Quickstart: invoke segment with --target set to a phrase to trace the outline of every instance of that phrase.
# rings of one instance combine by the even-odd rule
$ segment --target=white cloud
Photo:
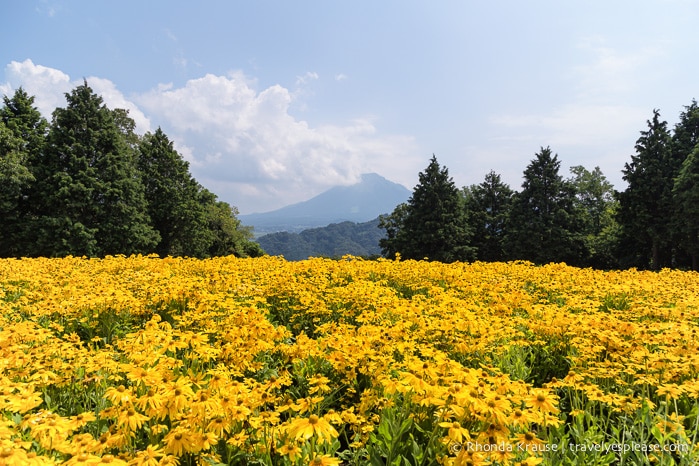
[[[357,182],[361,173],[377,172],[391,180],[411,187],[417,172],[424,168],[426,158],[419,154],[414,140],[407,136],[380,134],[372,118],[359,118],[342,125],[320,125],[315,127],[291,114],[290,108],[302,94],[277,84],[257,91],[256,82],[238,71],[225,76],[207,75],[177,87],[170,83],[157,85],[149,92],[128,98],[108,79],[93,77],[87,78],[88,83],[110,108],[127,108],[141,133],[161,126],[183,157],[191,163],[192,174],[202,184],[245,213],[268,210],[307,199],[332,186]],[[19,85],[36,98],[36,106],[48,117],[55,108],[65,106],[65,94],[82,83],[82,79],[73,81],[66,73],[28,61],[12,62],[6,68],[6,82],[0,85],[0,91],[10,96]],[[305,82],[319,78],[316,73],[310,72],[299,78]]]
[[[338,81],[343,81],[347,79],[348,79],[348,77],[347,75],[343,73],[340,73],[335,75],[335,80]]]
[[[627,134],[642,125],[648,115],[646,110],[628,106],[616,105],[589,105],[574,103],[555,110],[548,114],[503,115],[491,118],[491,122],[497,126],[509,129],[510,138],[522,138],[547,145],[584,146],[598,146],[612,143],[618,139],[621,134]]]
[[[357,182],[361,173],[376,171],[397,181],[401,180],[391,175],[408,165],[412,174],[416,168],[415,162],[406,164],[404,156],[415,152],[414,143],[409,137],[379,135],[373,123],[366,119],[358,119],[343,126],[329,125],[314,127],[290,114],[289,109],[297,96],[278,84],[259,91],[254,88],[255,83],[239,72],[224,76],[209,75],[189,81],[181,88],[159,87],[136,99],[151,118],[160,122],[183,155],[187,156],[198,179],[207,186],[218,186],[217,193],[239,205],[242,211],[265,210],[306,199],[330,186]],[[316,79],[317,74],[309,73],[303,79]],[[189,150],[182,150],[181,141],[185,141]]]
[[[35,96],[35,105],[44,116],[50,119],[51,114],[55,108],[65,106],[64,94],[68,92],[74,87],[68,75],[59,70],[35,64],[29,59],[22,62],[13,61],[5,67],[6,83],[0,86],[0,90],[4,95],[11,96],[20,86],[30,95]]]
[[[548,114],[506,115],[491,118],[491,123],[497,128],[498,134],[492,142],[493,146],[506,148],[513,157],[519,152],[521,171],[541,147],[550,146],[554,153],[558,153],[562,164],[561,175],[567,176],[567,166],[572,165],[583,165],[590,170],[598,165],[617,188],[622,186],[620,170],[633,152],[634,143],[649,116],[648,110],[628,105],[589,105],[578,103],[572,103],[552,111]]]
[[[301,76],[297,76],[296,82],[296,86],[302,86],[307,84],[311,81],[314,81],[319,79],[319,77],[318,73],[314,72],[306,72],[305,74]]]
[[[0,85],[0,92],[5,95],[12,96],[15,90],[21,87],[30,95],[35,96],[35,105],[44,116],[50,120],[52,112],[57,108],[66,106],[65,94],[83,83],[83,79],[73,80],[66,74],[59,70],[35,64],[28,59],[22,62],[14,61],[7,65],[5,71],[6,83]],[[148,119],[133,102],[129,101],[116,87],[110,80],[94,77],[90,77],[85,79],[96,94],[101,95],[106,105],[111,108],[121,108],[129,110],[129,115],[136,122],[138,132],[143,133],[150,130],[150,123]]]
[[[138,134],[143,134],[151,130],[150,120],[145,115],[133,102],[129,100],[117,89],[115,84],[109,80],[95,77],[87,77],[86,81],[96,94],[100,95],[103,99],[105,104],[110,108],[121,108],[129,111],[129,116],[135,121]],[[73,87],[83,83],[74,83]],[[65,106],[64,102],[61,106]]]

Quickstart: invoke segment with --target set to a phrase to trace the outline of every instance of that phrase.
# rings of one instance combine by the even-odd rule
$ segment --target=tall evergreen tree
[[[16,137],[11,130],[7,128],[4,122],[0,119],[0,219],[0,257],[9,257],[21,255],[21,251],[17,249],[21,239],[21,224],[23,215],[19,211],[23,196],[34,179],[27,165],[27,154],[23,149],[23,140]]]
[[[671,137],[667,128],[667,122],[661,121],[659,111],[654,109],[652,120],[648,121],[648,131],[642,131],[636,145],[636,154],[631,156],[631,162],[624,165],[623,178],[628,184],[626,190],[618,194],[619,206],[617,220],[621,228],[621,244],[622,266],[633,266],[657,269],[672,266],[673,233],[672,226],[674,205],[672,194],[674,179],[679,170],[678,164],[673,157],[671,149]]]
[[[551,149],[542,147],[525,170],[522,191],[515,195],[509,218],[508,230],[505,240],[507,254],[512,259],[528,260],[535,263],[562,262],[578,265],[585,259],[586,253],[581,235],[582,226],[580,218],[576,214],[574,206],[574,188],[559,175],[560,164],[557,155],[553,155]]]
[[[143,179],[149,216],[155,229],[159,232],[160,240],[154,251],[160,255],[204,257],[208,254],[212,239],[207,221],[207,205],[214,200],[202,197],[202,187],[194,180],[189,171],[189,165],[174,148],[172,143],[159,127],[153,134],[149,133],[144,136],[139,146],[138,167]]]
[[[76,255],[99,256],[109,254],[129,254],[150,251],[157,243],[158,235],[149,224],[143,187],[136,165],[135,154],[131,151],[121,127],[115,120],[115,113],[105,106],[101,97],[95,94],[86,82],[66,95],[67,107],[55,109],[48,139],[49,145],[39,167],[37,181],[42,202],[39,221],[39,233],[36,254],[51,256],[71,254]]]
[[[0,183],[1,208],[0,216],[3,220],[0,229],[0,256],[19,256],[26,255],[28,248],[33,244],[29,237],[35,229],[34,221],[34,197],[32,193],[35,179],[34,167],[44,152],[48,124],[34,105],[34,97],[28,94],[20,87],[11,98],[4,96],[3,105],[0,109],[0,124],[3,128],[2,132],[0,154],[3,158]]]
[[[405,208],[394,212],[393,218],[384,219],[381,227],[393,230],[395,234],[380,243],[385,255],[390,256],[397,252],[407,259],[424,259],[446,262],[472,260],[475,250],[469,244],[471,233],[467,221],[462,198],[449,174],[446,167],[441,167],[433,154],[427,169],[419,174],[419,182]]]
[[[507,221],[514,193],[508,185],[502,182],[499,174],[492,171],[485,176],[484,181],[480,184],[464,188],[464,193],[468,218],[473,230],[473,237],[471,243],[476,249],[476,259],[484,261],[501,261],[506,259],[503,244],[506,232]]]
[[[693,270],[699,270],[699,142],[695,148],[684,161],[679,174],[674,183],[674,197],[676,218],[675,229],[678,235],[680,245],[689,255],[691,259],[691,266]]]
[[[679,122],[675,125],[671,140],[672,159],[676,166],[681,166],[682,162],[693,152],[699,142],[699,106],[694,99],[691,104],[685,107],[684,111],[680,113]]]
[[[674,129],[671,148],[672,152],[673,164],[681,164],[674,181],[673,192],[674,217],[672,230],[674,234],[673,238],[677,246],[675,265],[681,266],[690,265],[696,271],[699,266],[697,228],[697,208],[692,203],[697,200],[697,191],[699,187],[696,183],[697,167],[698,162],[696,152],[699,147],[699,107],[694,99],[689,106],[685,106],[685,111],[680,114],[680,118]],[[682,253],[688,254],[689,258],[685,263]]]
[[[22,150],[26,152],[33,157],[40,155],[45,145],[48,128],[48,123],[38,110],[34,105],[35,98],[29,95],[20,87],[11,98],[4,96],[4,105],[0,110],[0,118],[15,137],[22,140]]]

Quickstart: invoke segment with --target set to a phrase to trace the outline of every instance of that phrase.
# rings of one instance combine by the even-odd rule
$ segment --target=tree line
[[[243,257],[260,255],[264,252],[252,239],[252,232],[236,218],[237,210],[200,185],[190,174],[188,162],[174,149],[172,143],[161,129],[141,136],[135,133],[135,123],[124,109],[109,109],[85,82],[65,95],[67,103],[65,108],[56,108],[49,123],[34,106],[34,98],[20,88],[10,97],[4,96],[0,116],[0,257],[53,257],[69,255],[95,257],[120,254],[150,254],[198,257],[207,257],[232,254]]]
[[[699,109],[695,100],[681,112],[679,121],[671,132],[657,109],[635,144],[635,152],[622,171],[627,188],[617,192],[597,166],[591,171],[582,166],[571,167],[571,176],[565,179],[560,173],[560,161],[549,147],[542,147],[523,172],[523,183],[520,191],[514,191],[492,170],[482,183],[458,189],[445,168],[433,156],[427,168],[423,171],[409,201],[400,205],[389,215],[381,217],[380,226],[387,233],[380,243],[383,255],[391,257],[398,253],[403,258],[436,260],[445,262],[478,260],[489,261],[526,260],[536,263],[565,262],[571,265],[607,269],[632,267],[655,270],[671,267],[699,270]]]

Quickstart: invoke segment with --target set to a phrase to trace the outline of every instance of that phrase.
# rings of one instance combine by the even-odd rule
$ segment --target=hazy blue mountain
[[[261,246],[269,255],[282,255],[288,260],[304,260],[311,256],[318,257],[340,257],[347,254],[366,257],[381,255],[379,241],[385,234],[385,230],[378,228],[379,220],[377,218],[369,222],[360,223],[346,222],[331,224],[325,227],[316,228],[305,230],[300,233],[278,232],[264,235],[256,239]]]
[[[284,231],[291,232],[299,232],[307,229],[345,221],[356,222],[366,222],[376,218],[380,215],[391,213],[397,205],[410,199],[411,191],[399,184],[390,181],[375,173],[363,174],[359,183],[353,185],[334,187],[306,201],[284,207],[271,212],[240,215],[238,217],[244,225],[253,227],[256,236],[268,233]]]

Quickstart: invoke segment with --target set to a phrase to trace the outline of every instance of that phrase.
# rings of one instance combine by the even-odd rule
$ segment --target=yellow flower
[[[336,466],[341,464],[340,459],[332,457],[328,455],[320,455],[315,457],[309,462],[309,466]]]
[[[74,465],[79,466],[95,465],[101,463],[101,458],[91,454],[85,453],[81,453],[74,456],[64,463],[63,464],[70,466]]]
[[[443,422],[439,423],[439,426],[449,429],[447,435],[451,441],[459,444],[463,444],[465,440],[469,440],[470,436],[469,431],[461,426],[459,422],[453,421],[455,422]]]
[[[21,449],[9,447],[4,447],[0,449],[0,464],[8,466],[23,466],[27,464],[27,455],[25,451]]]
[[[127,466],[128,464],[127,462],[110,454],[107,454],[102,456],[99,463],[97,464],[104,464],[114,466]]]
[[[70,417],[70,425],[72,429],[76,430],[81,428],[85,426],[90,422],[95,421],[97,418],[93,412],[84,412],[74,416]]]
[[[333,439],[338,437],[338,433],[328,421],[314,414],[306,418],[295,419],[288,427],[287,431],[293,438],[300,439],[308,439],[315,435],[318,437],[320,443],[326,442],[331,443]]]
[[[519,447],[522,450],[528,450],[531,448],[541,449],[539,448],[546,443],[542,440],[537,438],[536,435],[530,432],[525,433],[516,435],[516,439]]]
[[[164,457],[164,453],[161,448],[153,445],[148,445],[146,450],[141,451],[137,452],[134,458],[130,463],[130,465],[139,466],[158,466],[159,462],[158,458]]]
[[[284,455],[288,456],[290,461],[294,462],[301,457],[302,451],[300,447],[296,444],[284,444],[280,449],[279,447],[279,452]]]
[[[120,385],[117,387],[109,387],[105,393],[105,397],[115,405],[118,405],[131,402],[133,399],[133,394],[130,388],[126,388],[124,385]]]
[[[682,387],[675,384],[663,384],[658,387],[656,392],[658,396],[663,396],[663,394],[666,398],[673,399],[677,399],[682,395],[683,391]]]
[[[174,429],[167,434],[163,439],[165,446],[165,452],[170,453],[176,456],[180,456],[186,452],[190,452],[195,451],[195,449],[189,432],[183,429]]]
[[[554,405],[555,401],[555,396],[551,394],[548,390],[544,389],[532,389],[530,395],[527,399],[527,406],[534,407],[544,413],[557,413],[558,409]]]
[[[6,407],[9,411],[19,413],[24,413],[42,404],[43,403],[43,399],[40,394],[32,391],[25,391],[19,394],[13,394],[6,397],[7,402]]]
[[[149,420],[149,417],[142,414],[138,412],[132,407],[128,407],[127,409],[123,409],[119,414],[117,420],[118,425],[125,428],[130,431],[134,431],[140,428],[143,424],[145,422]]]

